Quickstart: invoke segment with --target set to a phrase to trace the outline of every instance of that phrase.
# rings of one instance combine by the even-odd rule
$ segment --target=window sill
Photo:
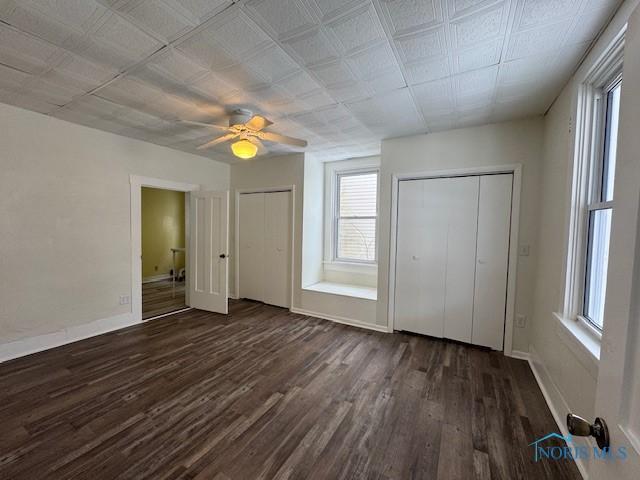
[[[601,344],[601,340],[585,325],[578,321],[565,318],[560,314],[553,312],[557,322],[556,327],[556,331],[564,344],[571,350],[581,363],[591,374],[595,378],[597,378],[599,366]]]
[[[303,290],[307,290],[350,297],[377,301],[377,288],[364,286],[329,282],[319,282],[317,283],[303,288]]]

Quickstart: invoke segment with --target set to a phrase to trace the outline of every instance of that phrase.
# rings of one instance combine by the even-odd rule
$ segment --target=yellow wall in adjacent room
[[[170,248],[185,247],[185,193],[181,192],[143,187],[141,200],[142,226],[142,278],[146,278],[169,273],[172,267],[172,256]],[[176,271],[185,266],[184,253],[176,253]]]

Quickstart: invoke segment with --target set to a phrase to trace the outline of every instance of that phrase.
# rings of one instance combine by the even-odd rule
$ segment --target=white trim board
[[[142,278],[142,282],[143,284],[156,282],[156,281],[169,280],[171,279],[171,274],[167,273],[168,274],[161,274]]]
[[[427,171],[392,175],[390,242],[388,290],[388,331],[394,332],[395,300],[396,252],[398,213],[398,200],[399,182],[405,180],[454,177],[459,176],[500,174],[501,173],[513,174],[510,239],[509,246],[509,258],[507,282],[507,295],[503,352],[509,357],[512,352],[515,310],[518,255],[519,229],[522,180],[522,165],[518,164],[479,167]]]
[[[131,211],[130,215],[131,229],[131,267],[132,271],[131,284],[131,313],[135,321],[142,322],[142,268],[141,259],[142,251],[141,228],[141,188],[146,187],[185,192],[199,191],[200,185],[191,184],[135,175],[130,175],[130,191]],[[185,245],[189,245],[189,205],[190,197],[187,193],[185,197]],[[186,303],[189,304],[189,281],[188,276],[185,281]],[[185,265],[189,265],[189,252],[187,247],[185,254]]]
[[[33,337],[29,337],[0,345],[0,362],[4,362],[16,358],[47,350],[78,341],[106,333],[142,323],[142,321],[136,321],[131,313],[126,313],[115,316],[97,320],[87,323],[64,328],[54,332]]]
[[[381,325],[371,324],[348,318],[320,313],[294,307],[293,307],[289,310],[293,313],[317,318],[355,327],[361,328],[384,333],[389,333],[386,327]]]
[[[528,361],[537,383],[560,431],[563,436],[568,436],[569,434],[566,424],[566,414],[571,411],[566,400],[554,382],[542,360],[537,353],[532,345],[530,349]],[[585,480],[589,479],[588,470],[588,462],[584,459],[574,459],[577,467],[580,473]],[[586,446],[591,452],[596,445],[589,437],[573,437],[573,441],[581,446]]]

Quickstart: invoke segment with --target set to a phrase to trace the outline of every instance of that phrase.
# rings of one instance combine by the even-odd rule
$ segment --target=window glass
[[[374,262],[376,253],[377,192],[378,172],[361,172],[349,174],[338,174],[336,234],[336,258],[340,260],[368,262]]]
[[[589,251],[587,261],[587,286],[585,294],[584,316],[597,327],[602,329],[604,322],[604,310],[609,251],[612,210],[608,208],[590,212],[589,239]]]
[[[605,92],[604,133],[600,138],[604,139],[604,144],[602,149],[603,155],[593,159],[592,171],[597,173],[591,200],[588,205],[588,230],[583,307],[583,316],[597,328],[601,330],[604,324],[604,314],[611,228],[611,221],[613,213],[613,206],[614,184],[617,148],[621,85],[620,81]]]
[[[618,127],[620,104],[621,84],[619,83],[607,93],[607,99],[606,128],[605,135],[605,143],[603,173],[602,184],[602,201],[613,201],[614,179],[617,149],[618,131]]]

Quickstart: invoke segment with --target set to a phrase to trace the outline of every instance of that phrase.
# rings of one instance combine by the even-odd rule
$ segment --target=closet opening
[[[520,193],[520,166],[514,166],[397,176],[393,178],[389,299],[389,318],[393,329],[464,342],[510,353],[514,313]]]
[[[236,254],[235,265],[236,276],[235,280],[236,296],[240,298],[259,301],[271,305],[287,308],[292,306],[294,250],[294,189],[292,186],[270,189],[262,189],[238,191],[236,195],[236,232],[235,247]]]

